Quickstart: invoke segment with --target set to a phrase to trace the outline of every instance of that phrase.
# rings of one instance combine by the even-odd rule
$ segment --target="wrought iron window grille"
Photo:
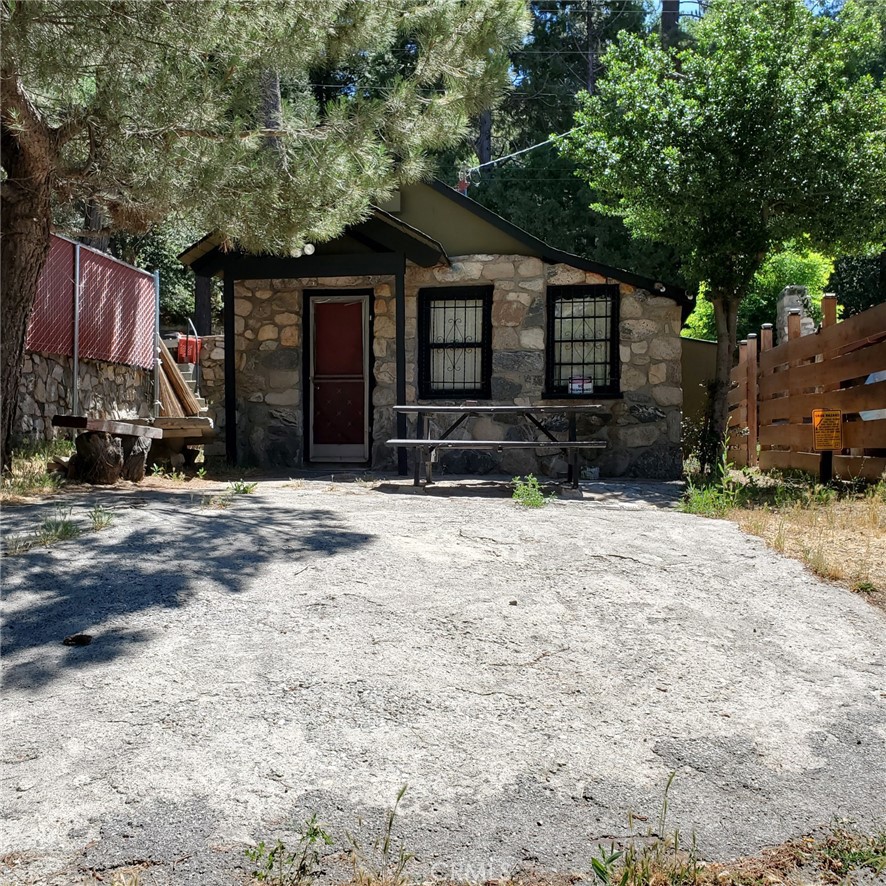
[[[425,399],[457,398],[469,396],[487,400],[491,395],[491,335],[492,286],[422,289],[419,294],[419,396]]]
[[[593,285],[548,286],[546,357],[546,395],[550,397],[593,397],[618,395],[620,390],[620,372],[618,338],[618,286],[610,284]]]

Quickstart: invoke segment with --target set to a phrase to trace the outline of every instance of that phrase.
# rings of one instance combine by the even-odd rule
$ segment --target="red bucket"
[[[198,337],[179,337],[177,355],[176,359],[178,363],[198,363],[200,354],[202,347],[202,339]]]

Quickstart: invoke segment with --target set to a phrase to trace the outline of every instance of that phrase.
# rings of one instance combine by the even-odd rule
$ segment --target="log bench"
[[[75,438],[76,452],[67,465],[68,478],[100,485],[113,485],[121,478],[137,482],[144,478],[150,441],[164,438],[163,429],[130,421],[89,418],[85,416],[55,415],[52,420],[52,426],[85,431]]]
[[[563,452],[567,455],[569,467],[568,477],[574,489],[578,487],[579,475],[578,455],[581,451],[606,448],[607,442],[600,440],[588,440],[580,441],[576,439],[576,416],[583,413],[600,413],[604,408],[598,404],[515,406],[482,405],[469,401],[463,404],[434,406],[424,405],[398,405],[393,408],[396,415],[417,414],[416,438],[400,437],[386,441],[388,445],[402,449],[413,448],[419,454],[415,462],[414,485],[421,484],[421,465],[425,464],[425,483],[432,483],[432,466],[440,449],[484,450],[502,452],[508,449],[531,449]],[[469,417],[509,415],[525,419],[532,429],[541,433],[547,439],[537,440],[491,440],[457,439],[450,437]],[[432,414],[450,415],[456,420],[437,437],[433,438],[427,435],[427,417]],[[568,440],[559,440],[542,421],[551,418],[567,419]]]

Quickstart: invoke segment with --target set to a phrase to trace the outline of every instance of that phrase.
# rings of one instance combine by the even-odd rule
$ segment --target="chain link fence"
[[[53,235],[49,255],[38,282],[37,292],[29,323],[26,341],[27,351],[69,355],[74,353],[75,244],[69,240]]]
[[[154,363],[155,295],[153,275],[90,248],[53,234],[49,257],[39,280],[37,295],[29,324],[26,347],[30,351],[52,354],[72,355],[77,351],[80,358],[151,369]]]

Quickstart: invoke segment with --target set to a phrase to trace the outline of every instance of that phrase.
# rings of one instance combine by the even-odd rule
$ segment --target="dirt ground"
[[[315,811],[341,846],[345,833],[376,835],[400,787],[408,784],[397,832],[415,857],[412,876],[483,881],[531,867],[552,872],[585,870],[596,846],[627,835],[629,813],[653,827],[672,771],[667,826],[696,837],[703,856],[723,859],[752,852],[848,816],[867,829],[886,823],[886,615],[844,588],[821,580],[730,523],[678,513],[676,484],[591,483],[582,500],[563,500],[539,510],[520,509],[490,483],[445,484],[433,494],[412,494],[408,484],[269,480],[220,508],[209,498],[225,484],[174,485],[74,493],[46,502],[3,508],[4,537],[26,533],[61,504],[86,528],[90,507],[99,502],[114,513],[109,528],[2,560],[4,594],[0,883],[109,883],[114,871],[138,863],[144,884],[230,884],[246,876],[243,848],[262,838],[294,840],[300,823]],[[90,646],[65,646],[61,640],[80,631],[93,636]]]

